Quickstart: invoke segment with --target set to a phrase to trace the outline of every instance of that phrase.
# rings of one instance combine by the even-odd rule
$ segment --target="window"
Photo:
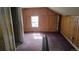
[[[32,27],[38,27],[38,16],[31,16],[31,21]]]

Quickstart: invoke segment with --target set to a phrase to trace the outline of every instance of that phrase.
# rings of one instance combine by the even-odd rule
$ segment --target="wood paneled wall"
[[[65,36],[69,38],[72,43],[77,47],[79,48],[79,16],[62,16],[61,25],[61,32],[63,32]]]
[[[24,26],[24,30],[25,32],[34,31],[48,32],[55,32],[57,29],[57,18],[56,20],[57,14],[56,13],[47,8],[23,8],[22,13],[23,11],[23,18]],[[31,16],[38,16],[39,18],[39,28],[32,28],[31,21]]]

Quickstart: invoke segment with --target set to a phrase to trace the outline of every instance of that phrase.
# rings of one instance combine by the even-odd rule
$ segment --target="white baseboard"
[[[67,40],[78,52],[79,50],[79,48],[71,42],[69,38],[65,36],[63,32],[60,33],[67,39]]]

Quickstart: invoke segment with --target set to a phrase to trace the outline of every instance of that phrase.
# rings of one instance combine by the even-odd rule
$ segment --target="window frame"
[[[38,28],[39,26],[39,17],[37,16],[31,16],[31,24],[32,28]]]

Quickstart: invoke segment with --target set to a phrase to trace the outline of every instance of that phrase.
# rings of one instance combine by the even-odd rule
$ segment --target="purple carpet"
[[[57,33],[25,33],[24,36],[24,43],[20,45],[15,49],[18,51],[42,51],[43,38],[43,34],[45,34],[47,37],[48,41],[49,51],[75,51],[75,50],[72,46],[61,34]]]

